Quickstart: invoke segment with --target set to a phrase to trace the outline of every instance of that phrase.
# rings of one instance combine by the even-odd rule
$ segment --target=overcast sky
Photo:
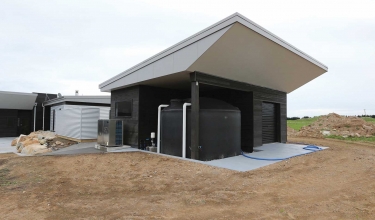
[[[1,0],[0,5],[0,91],[60,93],[64,95],[73,95],[76,88],[84,95],[109,94],[100,92],[97,85],[174,44],[236,12],[240,13],[298,48],[328,66],[328,72],[298,89],[288,95],[288,116],[312,116],[334,112],[346,115],[363,114],[365,108],[368,114],[375,114],[375,0],[339,1],[328,0],[300,1],[277,0],[269,1],[235,1],[169,0],[117,1],[88,1],[69,0],[57,1],[43,0],[31,1]]]

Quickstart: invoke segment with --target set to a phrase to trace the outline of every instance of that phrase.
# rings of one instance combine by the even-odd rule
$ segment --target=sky
[[[99,84],[161,51],[236,12],[240,13],[329,67],[328,72],[288,94],[288,117],[316,116],[333,112],[344,115],[357,115],[366,113],[375,115],[375,1],[371,0],[346,1],[326,0],[303,1],[297,0],[230,1],[174,0],[101,1],[95,0],[86,1],[72,0],[55,1],[43,0],[32,1],[2,0],[0,4],[0,91],[61,93],[63,95],[73,95],[77,89],[81,95],[109,95],[98,90]]]

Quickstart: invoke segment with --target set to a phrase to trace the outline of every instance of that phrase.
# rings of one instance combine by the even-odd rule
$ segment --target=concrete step
[[[96,144],[95,147],[96,149],[106,152],[113,152],[117,151],[131,148],[132,147],[127,145],[119,146],[109,147]]]

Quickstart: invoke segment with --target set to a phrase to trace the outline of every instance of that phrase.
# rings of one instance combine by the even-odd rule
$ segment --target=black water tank
[[[205,161],[239,155],[241,152],[241,113],[239,109],[223,101],[215,99],[201,97],[200,100],[199,137],[199,144],[201,147],[199,153],[199,159]],[[169,107],[163,109],[161,113],[161,153],[177,156],[182,156],[182,126],[183,104],[192,102],[189,100],[181,100],[173,99]],[[190,117],[190,108],[189,106],[187,111],[186,146],[186,157],[190,158],[191,153],[190,148],[190,136],[191,132]]]

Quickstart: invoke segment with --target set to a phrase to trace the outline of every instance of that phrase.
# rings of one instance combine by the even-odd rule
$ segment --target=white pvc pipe
[[[186,158],[186,118],[187,106],[191,106],[191,103],[184,103],[183,106],[183,123],[182,127],[183,125],[182,138],[183,136],[182,143],[182,158]]]
[[[157,137],[157,153],[160,153],[161,146],[159,145],[161,145],[160,142],[161,125],[160,120],[161,116],[160,118],[161,114],[161,108],[167,107],[170,105],[163,104],[159,106],[158,109],[158,122]]]

